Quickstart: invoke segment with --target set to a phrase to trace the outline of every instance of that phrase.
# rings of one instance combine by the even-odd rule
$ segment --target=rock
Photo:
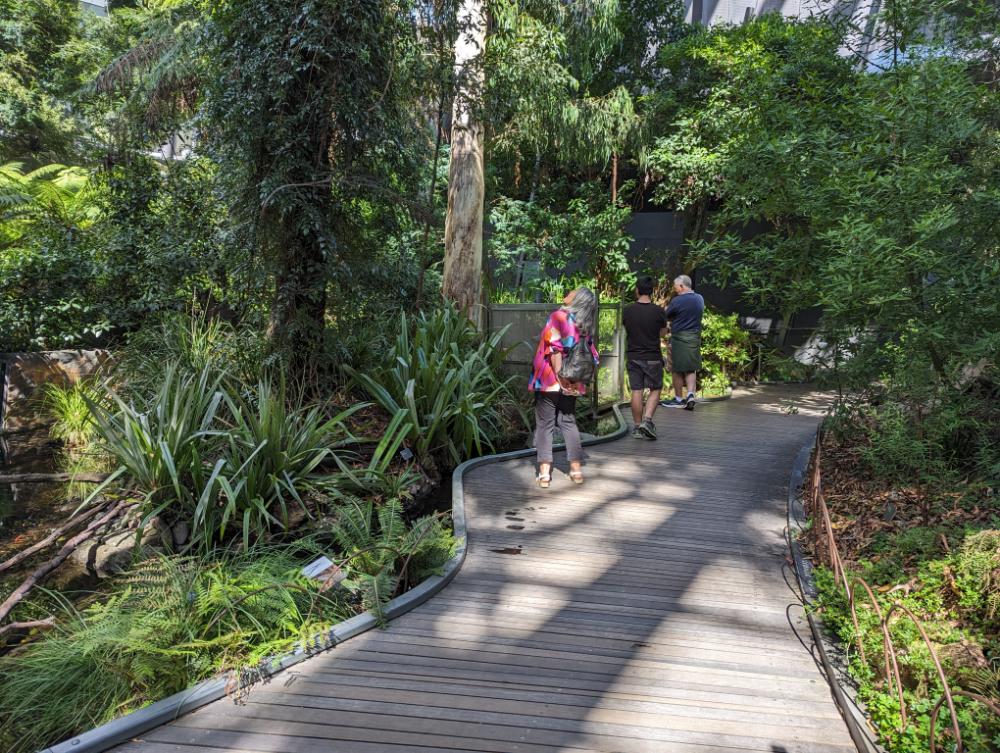
[[[968,641],[962,641],[936,647],[938,656],[944,666],[951,670],[980,670],[987,669],[991,666],[989,661],[986,657],[982,647]]]
[[[67,350],[25,353],[0,353],[0,363],[4,382],[0,386],[0,430],[14,431],[32,425],[35,421],[35,410],[31,396],[42,385],[53,382],[64,385],[73,384],[93,374],[109,356],[107,350]]]
[[[299,506],[297,503],[289,506],[287,521],[287,530],[294,530],[301,526],[309,518],[309,514],[300,504]]]
[[[70,559],[100,578],[107,578],[120,572],[132,564],[137,554],[139,558],[146,557],[164,548],[167,542],[173,540],[174,532],[156,517],[147,524],[137,545],[136,529],[132,528],[118,529],[85,542],[72,553]]]
[[[174,525],[171,530],[173,545],[175,549],[179,548],[187,542],[189,535],[189,527],[186,521],[181,520]]]

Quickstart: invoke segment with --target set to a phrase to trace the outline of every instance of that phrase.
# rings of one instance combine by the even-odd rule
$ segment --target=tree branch
[[[73,517],[63,525],[53,530],[50,535],[33,545],[16,554],[0,564],[0,573],[8,570],[54,542],[61,536],[81,522],[93,517],[104,509],[106,505],[98,505]]]
[[[87,526],[87,528],[65,543],[56,556],[32,572],[25,580],[0,606],[0,621],[6,618],[14,607],[29,593],[31,589],[67,559],[74,550],[100,528],[108,524],[123,511],[134,503],[123,500],[117,503],[101,517]]]
[[[70,482],[100,483],[106,480],[110,474],[102,473],[21,473],[19,474],[0,474],[0,484],[29,483]]]
[[[22,630],[54,627],[56,618],[51,616],[41,620],[37,620],[20,622],[14,622],[0,627],[0,636],[7,632],[18,630]]]

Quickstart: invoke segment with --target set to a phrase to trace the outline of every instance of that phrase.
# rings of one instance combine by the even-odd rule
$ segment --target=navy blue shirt
[[[702,317],[705,306],[703,296],[693,292],[676,295],[670,302],[666,310],[666,316],[671,322],[671,329],[673,333],[684,331],[691,331],[700,332],[702,327]]]

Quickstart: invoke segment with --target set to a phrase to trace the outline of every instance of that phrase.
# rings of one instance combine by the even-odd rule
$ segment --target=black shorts
[[[664,367],[662,359],[654,360],[638,360],[628,359],[627,364],[627,370],[631,391],[637,391],[647,388],[653,390],[662,390],[664,379]]]

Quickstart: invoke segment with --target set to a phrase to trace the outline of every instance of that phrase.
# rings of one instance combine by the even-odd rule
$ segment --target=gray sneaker
[[[655,426],[651,419],[644,419],[638,428],[647,439],[654,440],[657,438]]]
[[[636,426],[631,433],[631,437],[637,439],[647,439],[646,434],[641,430],[640,426]]]

